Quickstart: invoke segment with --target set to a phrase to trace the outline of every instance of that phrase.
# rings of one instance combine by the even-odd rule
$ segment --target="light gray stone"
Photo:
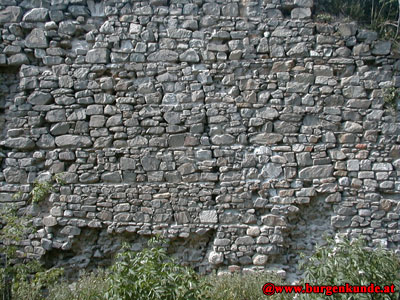
[[[344,96],[347,98],[364,98],[367,96],[364,88],[360,86],[347,86],[349,87],[344,87],[342,91]]]
[[[359,133],[363,132],[363,128],[362,125],[359,124],[354,122],[348,121],[344,123],[344,131],[349,132],[355,133]]]
[[[301,42],[303,43],[298,43],[290,49],[287,53],[288,56],[295,57],[305,57],[309,55],[309,52],[306,43]],[[310,9],[305,9],[308,10]],[[296,10],[295,8],[294,10]]]
[[[22,8],[17,6],[9,6],[4,9],[5,10],[0,11],[0,23],[13,23],[18,22],[21,20],[22,14]]]
[[[216,145],[230,145],[235,143],[235,139],[232,135],[228,134],[223,134],[221,135],[215,135],[212,137],[211,138],[211,142]]]
[[[26,183],[27,177],[27,175],[25,171],[21,169],[12,167],[8,167],[3,170],[3,172],[6,183],[10,183],[9,184],[13,183],[17,183],[21,184]]]
[[[48,20],[48,9],[46,8],[33,8],[24,15],[22,20],[25,22],[44,22]]]
[[[257,254],[253,256],[253,264],[257,266],[262,266],[267,264],[268,262],[268,256],[263,254]]]
[[[392,171],[393,169],[393,167],[391,163],[373,163],[372,168],[373,171]]]
[[[195,165],[191,163],[185,163],[180,166],[179,166],[177,170],[179,171],[181,175],[185,175],[193,173],[196,171]]]
[[[38,143],[36,143],[39,148],[47,149],[51,149],[55,147],[55,140],[53,136],[49,134],[43,134],[37,142]]]
[[[307,167],[303,169],[299,172],[299,178],[304,179],[305,179],[326,178],[331,176],[333,171],[333,166],[329,165],[319,165],[317,166]]]
[[[122,170],[134,170],[136,167],[136,163],[134,159],[130,158],[122,157],[120,160],[121,171]]]
[[[18,137],[14,138],[9,138],[4,141],[3,144],[5,147],[12,148],[20,150],[31,150],[35,147],[35,143],[29,138],[23,137]]]
[[[209,263],[213,265],[217,265],[223,263],[224,259],[224,257],[223,253],[212,251],[211,251],[208,258]]]
[[[218,222],[218,218],[217,211],[215,210],[205,210],[199,213],[201,214],[199,216],[201,224],[202,223],[216,223]]]
[[[58,224],[57,219],[55,217],[51,216],[47,216],[43,218],[43,222],[42,220],[44,226],[48,227],[52,227]]]
[[[174,62],[178,61],[178,57],[179,57],[177,52],[170,50],[163,49],[156,52],[150,54],[147,58],[148,61],[153,62]]]
[[[262,170],[262,175],[267,178],[277,178],[281,175],[283,170],[281,164],[273,163],[269,163],[265,165]]]
[[[34,28],[26,38],[25,41],[25,46],[29,48],[48,48],[48,42],[45,34],[43,30],[39,28]]]
[[[117,171],[113,172],[106,172],[101,175],[101,179],[103,182],[114,183],[118,183],[122,182],[122,180],[121,173]]]
[[[55,139],[55,143],[58,147],[75,148],[80,148],[89,147],[93,144],[90,138],[86,136],[70,135],[60,135],[62,136],[57,136]]]
[[[268,107],[266,107],[259,110],[257,110],[256,115],[257,117],[269,120],[272,120],[278,117],[279,115],[278,111],[276,109]]]
[[[283,139],[283,135],[275,133],[261,133],[250,137],[250,143],[252,143],[262,145],[273,145],[278,143],[282,141]]]
[[[287,224],[285,218],[283,217],[271,214],[268,214],[261,217],[261,219],[262,223],[268,226],[286,226]]]
[[[47,122],[54,123],[63,122],[67,120],[66,117],[66,113],[65,109],[54,109],[56,110],[52,110],[48,111],[45,118]]]
[[[180,61],[185,62],[193,62],[191,63],[199,62],[200,60],[199,56],[195,50],[193,49],[188,49],[180,55],[179,56]]]
[[[105,48],[96,48],[88,51],[85,59],[87,63],[98,64],[104,64],[109,62],[109,50]]]

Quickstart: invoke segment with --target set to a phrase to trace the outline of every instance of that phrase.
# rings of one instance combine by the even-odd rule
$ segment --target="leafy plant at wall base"
[[[162,245],[166,242],[157,237],[149,240],[148,247],[137,253],[128,250],[129,248],[126,243],[123,247],[122,252],[117,255],[116,261],[112,267],[108,280],[109,288],[106,298],[112,300],[131,300],[135,299],[148,300],[186,300],[207,299],[204,294],[208,287],[192,269],[180,265],[174,262]]]
[[[396,89],[395,87],[391,87],[384,90],[384,101],[385,105],[388,109],[395,110],[396,110],[397,106],[397,101],[400,97],[400,89]]]
[[[107,283],[107,278],[109,275],[108,271],[100,269],[93,272],[83,272],[77,281],[71,284],[65,281],[64,281],[52,286],[49,290],[48,298],[52,300],[107,300],[105,295],[109,287]]]
[[[322,13],[317,15],[315,16],[317,17],[315,17],[318,22],[329,23],[333,21],[334,19],[335,18],[331,15],[327,13]]]
[[[314,253],[309,259],[305,259],[300,267],[305,271],[305,275],[303,284],[308,283],[311,285],[345,285],[346,283],[356,286],[364,285],[369,286],[372,282],[376,285],[382,286],[394,284],[396,292],[400,283],[400,262],[397,256],[392,252],[388,250],[380,248],[371,249],[366,247],[365,242],[361,239],[350,241],[344,237],[336,241],[332,239],[327,239],[328,245],[321,247],[317,247]],[[394,294],[337,294],[331,295],[332,299],[350,299],[354,300],[363,299],[398,299],[398,291]],[[321,299],[321,294],[308,294],[302,296],[298,299]]]
[[[206,292],[210,299],[217,300],[263,300],[267,299],[272,300],[294,299],[292,295],[283,293],[267,296],[263,294],[262,287],[268,282],[274,283],[276,285],[283,285],[284,283],[281,278],[273,274],[265,272],[258,272],[256,273],[245,273],[247,274],[236,273],[217,276],[216,274],[206,276],[205,279],[210,284],[211,288]]]
[[[18,214],[17,208],[10,206],[4,206],[0,212],[0,221],[1,225],[0,234],[0,251],[2,258],[2,263],[0,266],[0,295],[4,299],[17,299],[36,300],[43,299],[43,290],[48,286],[54,283],[63,273],[63,269],[55,269],[45,270],[37,260],[28,258],[25,253],[19,250],[19,243],[34,231],[32,224],[27,216]]]

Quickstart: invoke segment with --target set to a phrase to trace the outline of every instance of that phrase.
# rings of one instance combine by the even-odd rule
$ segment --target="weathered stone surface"
[[[134,170],[136,167],[136,163],[134,159],[122,157],[120,160],[121,171],[122,170]]]
[[[43,225],[47,227],[52,227],[58,224],[57,219],[55,217],[51,216],[48,216],[43,218]]]
[[[97,64],[101,64],[108,63],[109,61],[109,50],[105,48],[97,48],[88,51],[85,59],[87,63]]]
[[[268,226],[283,226],[287,225],[286,222],[285,218],[283,217],[270,214],[268,214],[264,216],[263,215],[261,219],[263,223],[264,224]]]
[[[68,255],[56,262],[74,270],[105,263],[119,247],[122,233],[133,240],[132,249],[139,252],[148,236],[163,234],[173,241],[173,251],[201,272],[209,270],[210,264],[220,271],[251,271],[298,259],[286,255],[294,249],[310,252],[308,245],[316,244],[322,232],[346,231],[350,236],[367,235],[372,245],[378,243],[397,247],[400,241],[397,200],[400,189],[400,125],[392,107],[396,99],[390,100],[400,86],[400,62],[390,42],[378,39],[378,33],[360,28],[354,23],[331,24],[308,19],[321,4],[311,0],[259,1],[147,1],[18,0],[0,0],[0,22],[3,26],[0,40],[0,135],[0,205],[13,202],[24,209],[35,180],[51,180],[56,173],[66,184],[56,183],[45,204],[25,207],[39,231],[23,244],[32,256],[44,255],[46,251],[68,251]],[[10,198],[17,190],[24,194],[17,199]],[[294,266],[282,265],[290,273],[296,271]]]
[[[256,112],[256,116],[264,119],[271,120],[272,120],[278,117],[279,114],[276,109],[267,107],[262,109],[261,109]]]
[[[217,211],[215,210],[206,210],[199,213],[201,214],[199,216],[201,224],[202,223],[216,223],[218,222],[218,218]]]
[[[193,49],[189,49],[187,50],[181,54],[179,56],[180,61],[185,62],[190,62],[194,63],[195,62],[199,62],[200,60],[199,56],[195,50]]]
[[[224,135],[216,135],[211,138],[211,142],[216,145],[230,145],[234,143],[235,143],[235,139],[232,135],[226,134],[222,134]]]
[[[170,50],[161,50],[154,53],[150,54],[147,58],[148,61],[153,62],[176,62],[178,59],[178,53],[174,51]]]
[[[0,12],[0,23],[12,23],[19,22],[21,18],[23,12],[21,7],[15,6],[9,6],[2,10]]]
[[[377,55],[385,55],[390,54],[391,48],[391,41],[379,41],[374,44],[372,50],[372,54]]]
[[[27,37],[26,36],[25,43],[26,47],[31,48],[47,48],[48,46],[48,42],[45,33],[42,29],[38,28],[34,28]]]
[[[43,134],[37,142],[38,143],[36,143],[39,148],[48,149],[54,148],[55,146],[55,140],[53,136],[49,134]]]
[[[283,170],[281,165],[280,164],[272,163],[268,163],[262,170],[262,174],[267,178],[275,178],[279,177],[282,173]]]
[[[48,18],[48,9],[46,8],[34,8],[32,9],[26,13],[24,15],[22,20],[26,22],[43,22],[47,20]]]
[[[48,111],[45,118],[47,122],[53,123],[66,121],[66,113],[65,109],[58,109],[54,110]]]
[[[268,260],[268,256],[266,255],[260,254],[256,254],[253,258],[253,264],[257,266],[262,266],[267,264]]]
[[[11,66],[19,66],[24,64],[28,64],[29,62],[29,60],[25,53],[19,53],[14,55],[13,55],[8,58],[7,60],[7,64]]]
[[[147,171],[154,171],[158,170],[159,164],[160,166],[160,162],[159,160],[154,158],[155,157],[150,157],[146,156],[141,159],[141,163],[144,170]]]
[[[38,91],[36,91],[29,95],[28,99],[28,102],[34,105],[44,105],[49,104],[52,100],[52,95],[49,93]]]
[[[101,179],[103,182],[114,183],[119,183],[123,180],[122,179],[120,172],[116,171],[114,172],[106,172],[101,175]]]
[[[333,166],[329,165],[318,165],[320,166],[315,166],[309,167],[302,169],[299,173],[299,178],[304,179],[324,178],[330,177],[332,174],[333,170]]]
[[[2,143],[5,147],[12,148],[20,150],[30,150],[34,148],[35,147],[35,143],[29,138],[23,137],[17,137],[15,138],[10,138],[6,140]]]
[[[343,228],[348,227],[351,223],[351,218],[348,216],[335,216],[331,218],[331,223],[333,227],[338,228]]]
[[[3,170],[3,172],[6,183],[10,184],[17,183],[21,184],[26,183],[27,175],[25,171],[17,168],[12,167],[8,167]]]
[[[57,136],[55,139],[55,144],[59,147],[76,148],[80,148],[89,147],[93,144],[90,138],[86,136],[68,135],[60,135],[62,136]]]
[[[283,137],[283,135],[274,133],[261,133],[254,136],[250,137],[250,143],[252,143],[262,145],[273,145],[278,143],[282,141]]]
[[[216,265],[223,263],[224,259],[224,257],[223,253],[220,253],[212,251],[213,252],[210,252],[208,260],[211,264]]]

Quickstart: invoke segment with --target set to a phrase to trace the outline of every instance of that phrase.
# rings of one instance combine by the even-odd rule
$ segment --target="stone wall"
[[[107,264],[123,240],[130,241],[133,249],[139,250],[149,236],[161,233],[171,239],[171,252],[200,271],[277,268],[285,272],[294,272],[299,252],[311,251],[324,234],[346,233],[352,236],[364,235],[374,245],[397,248],[400,240],[399,217],[400,166],[399,123],[395,97],[385,104],[384,95],[400,85],[398,51],[390,42],[379,40],[376,33],[362,29],[351,23],[334,24],[314,23],[311,19],[313,0],[224,0],[214,1],[192,0],[108,1],[80,0],[0,0],[1,147],[0,204],[15,202],[32,213],[39,232],[23,243],[26,251],[52,264],[79,268]],[[57,185],[47,200],[35,206],[28,206],[28,194],[36,180],[49,180],[53,174],[60,174],[65,184]],[[24,191],[22,198],[16,200],[11,197],[16,191]]]

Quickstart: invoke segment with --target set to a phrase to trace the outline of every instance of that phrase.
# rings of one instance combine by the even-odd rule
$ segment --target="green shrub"
[[[137,253],[128,250],[128,245],[124,245],[122,252],[117,255],[117,259],[111,268],[110,276],[108,278],[109,289],[106,298],[112,300],[132,300],[136,299],[147,300],[185,300],[206,299],[203,293],[207,288],[206,284],[201,281],[199,276],[190,268],[181,266],[173,261],[165,249],[162,245],[166,242],[159,238],[151,238],[148,243],[148,247]]]
[[[276,294],[272,296],[267,296],[263,294],[262,287],[268,282],[278,285],[283,285],[282,279],[269,273],[262,272],[264,273],[252,273],[244,274],[236,273],[218,276],[216,275],[211,275],[204,277],[211,287],[207,292],[207,296],[211,299],[216,300],[254,300],[269,299],[273,300],[284,299],[292,299],[292,295],[282,294]]]
[[[49,294],[48,299],[55,300],[107,300],[105,295],[109,288],[107,280],[108,272],[104,270],[99,269],[94,272],[85,272],[81,275],[77,281],[71,284],[67,282],[63,282],[52,286],[49,290]]]
[[[347,283],[358,286],[363,285],[367,286],[373,283],[381,286],[394,284],[396,291],[400,283],[400,262],[393,252],[381,248],[373,249],[367,248],[364,241],[360,239],[351,241],[345,238],[336,241],[328,239],[328,245],[321,247],[317,247],[314,253],[310,258],[305,260],[302,267],[305,271],[304,284],[308,283],[311,285],[343,285]],[[332,299],[397,299],[397,293],[395,294],[334,294]],[[322,294],[308,294],[299,299],[320,299]]]
[[[397,102],[400,97],[400,89],[393,87],[385,89],[384,90],[384,99],[385,107],[390,110],[395,111],[396,111],[397,106]]]
[[[2,258],[2,265],[0,269],[0,296],[4,299],[15,299],[38,300],[44,299],[44,293],[47,287],[55,283],[63,273],[62,269],[53,268],[48,270],[44,269],[38,260],[27,257],[26,253],[19,251],[19,244],[23,239],[27,239],[28,235],[34,231],[33,227],[29,219],[26,215],[19,215],[17,207],[11,206],[4,206],[0,211],[0,251]]]

